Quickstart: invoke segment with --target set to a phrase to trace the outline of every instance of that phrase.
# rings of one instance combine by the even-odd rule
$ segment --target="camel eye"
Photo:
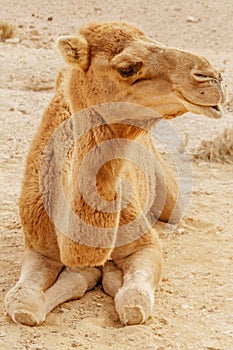
[[[195,73],[195,76],[198,78],[203,78],[204,79],[209,77],[207,75]]]
[[[130,66],[128,67],[118,69],[118,71],[122,77],[129,77],[133,75],[133,74],[137,72],[136,71],[135,67]]]

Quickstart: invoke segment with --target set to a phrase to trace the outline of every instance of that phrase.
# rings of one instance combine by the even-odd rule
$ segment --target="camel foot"
[[[44,292],[39,289],[29,285],[28,283],[24,284],[18,282],[7,294],[5,298],[5,305],[8,313],[16,324],[17,323],[32,326],[38,325],[44,322],[47,314],[60,304],[69,300],[79,298],[84,295],[86,291],[92,289],[100,279],[101,275],[101,270],[94,268],[85,268],[81,269],[76,269],[76,271],[65,269],[61,272],[54,284]]]
[[[116,295],[115,300],[115,306],[121,322],[124,325],[135,325],[144,323],[148,319],[151,314],[154,303],[154,293],[153,289],[150,284],[145,282],[143,284],[139,282],[133,283],[128,285],[121,288]]]
[[[14,322],[17,323],[26,325],[31,326],[38,325],[45,321],[46,313],[46,302],[44,293],[35,289],[35,290],[22,285],[21,283],[17,283],[7,294],[5,298],[5,305],[8,313],[11,317]]]

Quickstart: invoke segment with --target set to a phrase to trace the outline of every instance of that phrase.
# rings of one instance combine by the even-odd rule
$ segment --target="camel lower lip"
[[[180,100],[187,109],[191,112],[197,114],[202,114],[207,116],[211,118],[217,119],[222,117],[222,108],[218,105],[210,106],[212,105],[199,105],[188,100],[180,93],[179,92],[178,96]]]
[[[221,107],[217,105],[215,106],[208,106],[194,105],[194,112],[195,110],[195,106],[198,106],[196,107],[198,110],[198,114],[203,114],[211,118],[213,118],[217,119],[222,117],[222,112]]]

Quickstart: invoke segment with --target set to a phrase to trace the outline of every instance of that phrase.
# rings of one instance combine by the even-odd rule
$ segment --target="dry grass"
[[[196,149],[195,148],[193,158],[197,160],[209,161],[227,163],[233,163],[233,128],[228,128],[230,129],[225,129],[224,132],[212,140],[206,141],[202,141],[200,146]]]
[[[0,21],[0,41],[4,42],[4,41],[13,37],[15,33],[15,26],[7,22],[4,22]]]

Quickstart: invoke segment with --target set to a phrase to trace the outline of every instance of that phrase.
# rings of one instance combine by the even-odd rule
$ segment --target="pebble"
[[[43,350],[44,349],[43,345],[37,344],[32,344],[34,345],[30,345],[29,349],[32,350]]]
[[[74,347],[78,347],[79,346],[77,342],[75,341],[71,343],[71,346]]]
[[[183,228],[178,228],[177,232],[180,234],[183,234],[185,231],[185,229]]]
[[[30,40],[35,41],[39,41],[39,37],[36,35],[37,36],[32,36],[31,35]]]
[[[33,36],[38,36],[39,35],[39,31],[35,29],[31,29],[33,30],[30,30],[30,34]]]
[[[190,309],[192,310],[193,308],[190,306],[186,304],[182,304],[181,307],[181,308],[185,310]]]
[[[5,41],[6,43],[17,44],[21,41],[20,40],[19,38],[9,38],[11,39],[6,39]]]
[[[200,18],[196,18],[192,16],[189,16],[186,21],[192,23],[196,23],[200,21]]]
[[[28,114],[28,112],[24,109],[19,109],[19,111],[23,114]]]

